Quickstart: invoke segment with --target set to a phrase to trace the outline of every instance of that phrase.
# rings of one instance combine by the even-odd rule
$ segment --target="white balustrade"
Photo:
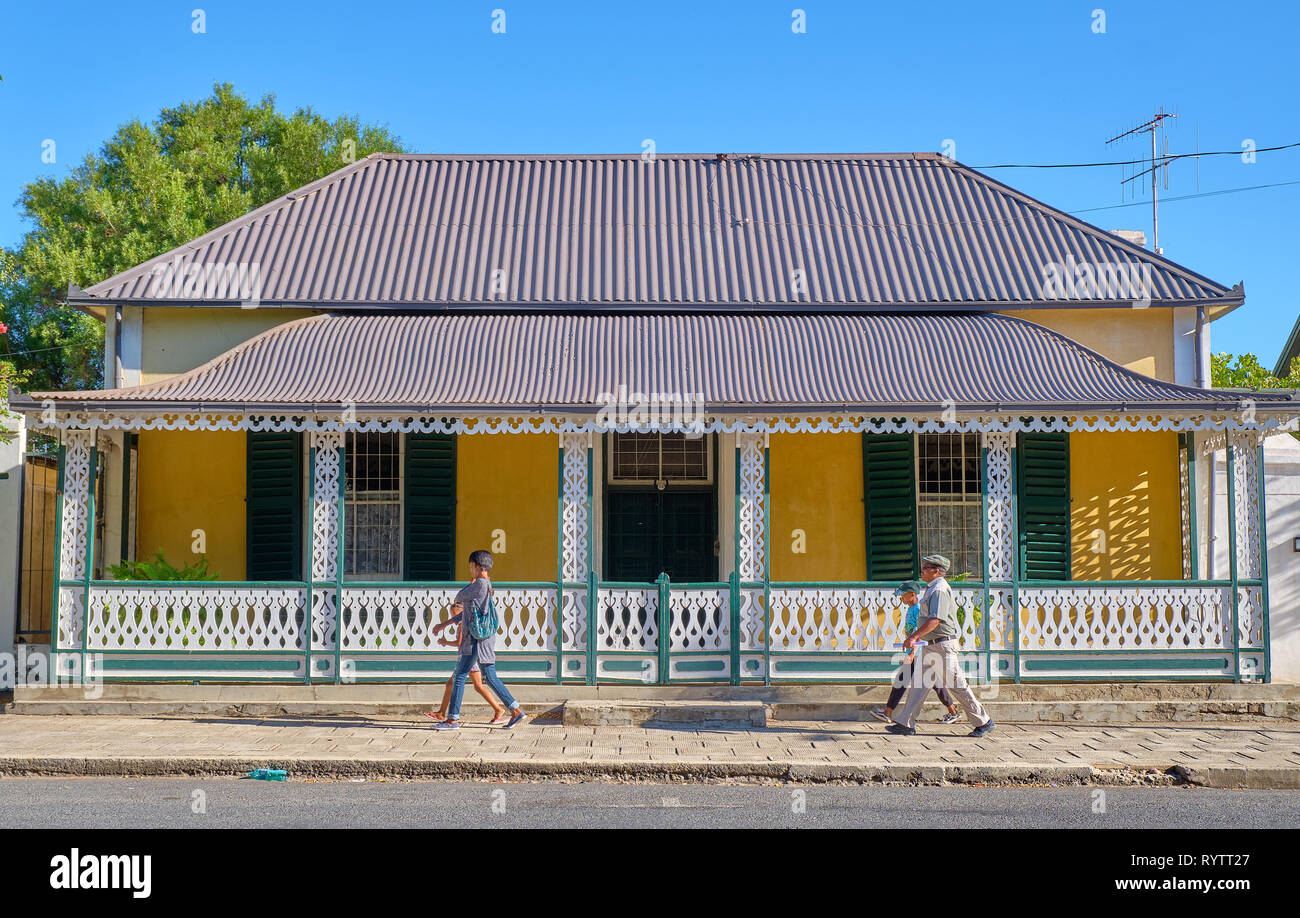
[[[669,590],[669,646],[671,651],[718,651],[725,652],[730,650],[730,610],[729,589],[699,589]]]
[[[264,651],[304,651],[307,632],[306,624],[307,594],[306,588],[168,586],[135,587],[128,581],[119,585],[91,587],[87,623],[87,650]]]
[[[641,589],[603,588],[598,591],[596,614],[597,649],[601,651],[631,651],[652,652],[657,649],[658,633],[657,619],[658,609],[658,589]]]
[[[1231,649],[1230,587],[1219,586],[1139,586],[1135,587],[1093,586],[1076,583],[1052,587],[1022,588],[1019,593],[1021,610],[1020,643],[1021,651]]]
[[[344,651],[447,651],[451,649],[439,642],[439,637],[455,642],[456,626],[449,627],[437,638],[432,633],[433,627],[450,616],[457,587],[367,587],[351,585],[344,589],[342,634]],[[493,595],[500,623],[496,648],[498,652],[553,652],[555,648],[555,590],[542,588],[496,588]]]
[[[773,588],[771,592],[771,650],[778,652],[897,652],[905,636],[904,626],[906,610],[889,588]],[[953,590],[959,611],[959,648],[966,651],[981,649],[983,635],[980,614],[981,592],[968,590]]]

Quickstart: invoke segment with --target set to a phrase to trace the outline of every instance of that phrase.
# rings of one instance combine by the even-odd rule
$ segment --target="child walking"
[[[884,706],[877,706],[870,711],[871,716],[885,723],[891,723],[893,711],[912,681],[920,678],[919,668],[916,664],[917,652],[912,650],[893,679],[893,687]],[[909,635],[918,628],[919,595],[924,586],[915,580],[909,580],[901,583],[894,593],[907,605],[905,621],[905,633]],[[941,723],[950,724],[957,722],[960,718],[953,698],[945,686],[938,685],[934,688],[941,702],[948,710],[948,714],[941,719]]]

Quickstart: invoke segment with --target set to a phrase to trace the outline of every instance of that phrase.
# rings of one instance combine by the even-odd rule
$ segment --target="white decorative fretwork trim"
[[[1260,509],[1258,487],[1258,472],[1259,449],[1256,439],[1249,434],[1232,434],[1230,440],[1234,452],[1232,489],[1235,502],[1235,530],[1238,576],[1243,579],[1254,579],[1259,577],[1262,568],[1259,547]]]
[[[335,580],[337,576],[337,551],[339,532],[339,497],[343,434],[336,432],[312,431],[310,435],[310,446],[315,451],[314,468],[312,518],[312,580],[318,582]]]
[[[62,444],[64,448],[62,494],[62,519],[60,549],[60,575],[63,580],[81,579],[85,573],[86,551],[89,532],[89,494],[92,473],[90,467],[91,451],[95,444],[95,435],[93,431],[70,430],[63,433]]]
[[[1102,414],[1067,414],[1031,416],[1027,410],[1008,409],[1005,413],[948,417],[938,414],[867,415],[863,414],[761,414],[762,406],[756,406],[754,411],[744,416],[715,414],[688,423],[622,424],[594,414],[457,414],[445,411],[434,415],[410,414],[345,414],[342,406],[338,414],[270,415],[233,412],[176,411],[154,409],[126,412],[49,412],[43,409],[25,412],[30,429],[170,430],[355,431],[479,434],[646,432],[730,433],[763,431],[769,433],[868,433],[1051,432],[1100,431],[1113,432],[1250,430],[1264,434],[1298,429],[1294,411],[1252,411],[1248,421],[1245,412],[1114,412]]]
[[[737,539],[739,555],[738,571],[741,581],[753,582],[765,578],[767,551],[765,540],[765,523],[767,510],[764,493],[765,481],[764,433],[742,432],[737,434],[736,445],[739,455],[739,479],[737,483],[738,519]]]
[[[986,577],[993,582],[1006,582],[1013,579],[1016,550],[1012,499],[1014,490],[1012,454],[1015,439],[1011,433],[983,433],[982,444],[987,451],[987,542],[986,546],[987,566]],[[989,637],[992,648],[1010,647],[1010,635],[1013,629],[1010,597],[1001,590],[992,590],[990,594]]]
[[[563,451],[561,536],[562,540],[562,577],[567,582],[586,582],[589,570],[588,543],[589,516],[591,509],[588,504],[589,470],[588,450],[589,436],[582,433],[567,433],[560,436],[560,446]]]

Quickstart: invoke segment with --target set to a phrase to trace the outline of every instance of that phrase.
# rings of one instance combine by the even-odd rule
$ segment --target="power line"
[[[1046,169],[1095,167],[1121,165],[1145,165],[1149,160],[1141,160],[1074,163],[1042,164],[1009,163],[973,166],[968,168],[985,170],[989,169],[1020,168]],[[1204,156],[1229,155],[1238,156],[1248,152],[1268,152],[1300,147],[1300,141],[1277,146],[1244,150],[1211,151],[1186,154],[1172,154],[1165,157],[1170,161],[1185,158],[1194,158]]]
[[[1223,195],[1246,191],[1295,185],[1300,185],[1300,180],[1250,186],[1245,186],[1177,196],[1167,197],[1163,199],[1166,203],[1176,201]],[[1139,206],[1145,206],[1147,202],[1141,201],[1066,211],[1068,213],[1075,214]]]

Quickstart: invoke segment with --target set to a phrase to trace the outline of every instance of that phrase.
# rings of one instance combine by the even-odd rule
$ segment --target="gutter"
[[[339,401],[295,403],[281,402],[227,402],[83,399],[78,400],[53,398],[56,408],[64,411],[101,412],[119,410],[142,410],[205,412],[320,414],[332,416],[350,410],[359,413],[434,413],[447,411],[495,414],[506,412],[525,414],[557,413],[598,414],[603,408],[589,403],[516,405],[471,403],[449,404],[374,403],[344,407]],[[760,414],[803,412],[828,412],[936,414],[949,409],[963,414],[1037,412],[1087,413],[1095,412],[1186,411],[1240,411],[1240,400],[1217,400],[1200,402],[1035,403],[1031,402],[1005,402],[971,403],[948,406],[932,403],[851,404],[750,404],[706,403],[703,410],[716,414]],[[1285,410],[1291,407],[1300,417],[1300,405],[1293,391],[1283,398],[1256,403],[1257,410]],[[44,410],[46,405],[26,395],[16,395],[10,399],[11,410],[28,413]]]
[[[445,302],[413,301],[309,301],[262,299],[253,307],[237,299],[154,298],[150,297],[101,298],[69,292],[66,302],[75,308],[117,306],[152,306],[178,308],[246,308],[300,309],[339,312],[464,312],[490,314],[546,313],[551,314],[664,314],[753,313],[802,314],[868,313],[885,314],[999,312],[1015,310],[1132,308],[1134,300],[1040,300],[921,302],[825,302],[815,303],[735,301],[717,302],[680,302],[613,301],[590,303],[543,301],[467,301]],[[1148,308],[1204,307],[1234,309],[1244,303],[1244,296],[1234,293],[1221,297],[1153,300]]]

